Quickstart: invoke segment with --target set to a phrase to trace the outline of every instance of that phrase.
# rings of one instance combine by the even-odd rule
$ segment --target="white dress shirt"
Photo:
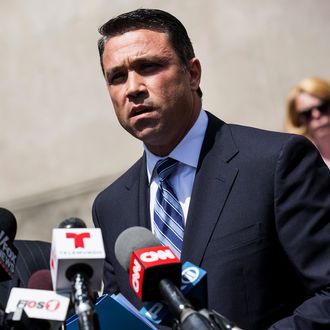
[[[154,169],[157,162],[161,159],[170,157],[180,162],[178,168],[169,179],[169,181],[176,194],[179,201],[182,207],[184,215],[184,222],[186,222],[192,190],[194,180],[201,148],[205,134],[208,121],[207,113],[202,109],[196,122],[186,135],[170,154],[165,157],[159,157],[150,152],[144,144],[147,160],[147,171],[150,188],[150,205],[151,227],[153,232],[154,212],[154,206],[159,182],[157,173],[154,173]]]

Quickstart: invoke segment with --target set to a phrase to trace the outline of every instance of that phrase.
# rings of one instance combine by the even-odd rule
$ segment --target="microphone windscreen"
[[[161,244],[159,240],[153,235],[151,231],[146,228],[138,226],[134,226],[127,229],[122,232],[118,237],[115,244],[115,255],[118,261],[123,268],[127,271],[129,270],[130,262],[132,253],[136,250],[143,248],[149,247],[160,246]]]
[[[85,223],[82,219],[75,217],[70,217],[61,222],[58,226],[58,228],[64,228],[68,229],[75,228],[87,228],[87,227]]]
[[[16,219],[12,212],[4,208],[0,208],[0,231],[3,230],[7,236],[8,236],[11,241],[14,241],[16,235],[17,229],[17,224]]]
[[[30,289],[34,289],[45,290],[53,291],[53,287],[51,278],[51,274],[49,270],[47,269],[42,269],[33,273],[30,278],[29,278],[27,287]]]

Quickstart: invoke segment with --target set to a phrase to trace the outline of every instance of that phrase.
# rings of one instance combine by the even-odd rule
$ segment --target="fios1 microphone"
[[[181,264],[174,254],[168,247],[156,246],[150,246],[148,242],[155,242],[156,238],[150,231],[142,227],[133,227],[126,230],[119,235],[115,244],[115,253],[116,257],[123,268],[129,271],[130,284],[133,289],[141,300],[161,300],[165,302],[175,319],[173,326],[177,329],[186,330],[211,330],[238,329],[224,317],[214,311],[210,312],[206,310],[196,311],[188,299],[187,300],[178,288],[181,283]],[[135,249],[137,245],[142,245],[142,242],[137,243],[136,237],[142,236],[147,237],[144,247],[139,246]],[[173,270],[175,264],[179,266],[179,272]]]
[[[66,220],[59,225],[63,227],[53,229],[50,266],[53,286],[56,291],[60,293],[70,293],[75,307],[75,311],[79,318],[80,329],[95,329],[97,321],[94,311],[94,307],[91,301],[91,291],[95,292],[101,290],[103,267],[105,255],[101,231],[99,228],[77,228],[83,220],[77,219],[80,221],[73,221],[69,227],[62,224],[68,222]]]
[[[0,208],[0,281],[5,281],[10,280],[13,276],[15,270],[15,266],[18,252],[16,248],[12,242],[15,237],[17,229],[17,225],[15,216],[8,210],[4,208]]]
[[[6,309],[7,316],[6,323],[14,327],[26,329],[49,329],[58,328],[65,319],[70,302],[70,298],[58,294],[53,291],[22,288],[13,288],[10,293]]]
[[[66,317],[69,304],[69,298],[57,294],[52,290],[52,286],[50,272],[48,269],[42,269],[32,274],[28,282],[28,289],[24,288],[12,288],[8,301],[6,311],[8,313],[5,320],[6,326],[12,329],[59,329]]]

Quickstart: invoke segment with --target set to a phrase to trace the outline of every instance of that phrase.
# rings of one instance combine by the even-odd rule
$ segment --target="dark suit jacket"
[[[182,262],[188,260],[206,270],[208,274],[208,309],[214,309],[230,319],[243,329],[265,329],[273,325],[273,329],[330,329],[330,173],[314,146],[302,136],[271,132],[235,125],[228,125],[209,113],[209,122],[201,153],[194,183],[183,243]],[[114,244],[119,234],[128,227],[139,225],[150,228],[149,197],[145,155],[123,175],[96,198],[93,208],[94,224],[102,229],[107,258],[105,269],[105,292],[121,292],[137,306],[141,305],[129,285],[128,276],[117,261],[114,252]]]
[[[15,240],[14,243],[15,246],[18,250],[18,255],[16,263],[14,276],[12,280],[3,282],[0,283],[0,304],[5,307],[10,293],[10,290],[14,287],[20,287],[27,288],[29,279],[33,273],[39,270],[44,269],[50,269],[49,263],[50,257],[50,248],[51,244],[49,242],[29,240]]]

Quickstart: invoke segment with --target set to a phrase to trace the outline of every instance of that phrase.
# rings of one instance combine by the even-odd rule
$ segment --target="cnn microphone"
[[[115,254],[117,259],[121,265],[129,274],[130,285],[137,295],[142,301],[156,301],[162,299],[162,297],[159,286],[164,276],[171,281],[174,285],[179,287],[181,284],[181,264],[179,260],[169,247],[162,246],[157,238],[147,229],[143,227],[131,227],[122,232],[118,237],[115,243]]]
[[[210,330],[239,329],[232,323],[214,311],[210,312],[206,310],[196,311],[188,299],[187,300],[178,288],[181,284],[181,263],[175,255],[168,247],[162,246],[155,236],[147,229],[143,227],[131,227],[122,232],[118,237],[115,244],[115,254],[118,261],[125,270],[129,272],[130,285],[141,300],[160,300],[164,301],[175,318],[174,328],[184,330]]]
[[[130,285],[138,296],[143,301],[151,301],[164,300],[175,317],[179,318],[183,310],[187,308],[192,308],[188,300],[186,300],[178,288],[181,284],[181,263],[174,253],[168,247],[162,246],[156,237],[147,229],[143,227],[131,227],[122,232],[118,237],[115,244],[115,255],[122,267],[129,272]]]
[[[0,281],[6,281],[12,279],[14,274],[15,268],[18,252],[16,248],[13,244],[17,229],[17,224],[15,216],[8,210],[4,208],[0,208]]]
[[[75,307],[75,312],[78,316],[80,329],[89,330],[98,329],[98,324],[97,316],[94,310],[94,306],[91,299],[92,293],[100,290],[102,285],[102,274],[105,254],[101,232],[99,228],[87,228],[83,221],[78,218],[70,218],[63,221],[58,228],[53,229],[50,266],[53,286],[57,292],[70,294],[73,303]]]

